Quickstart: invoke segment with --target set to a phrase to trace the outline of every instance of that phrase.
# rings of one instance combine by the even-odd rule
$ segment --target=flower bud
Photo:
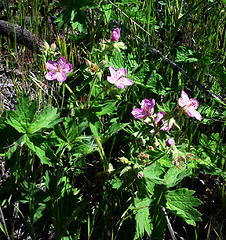
[[[51,50],[54,51],[55,51],[56,47],[56,45],[54,41],[51,45]]]
[[[173,145],[174,145],[174,140],[172,139],[168,139],[166,142],[166,143],[169,147]]]
[[[143,173],[139,172],[138,173],[138,178],[142,179],[143,177]]]
[[[121,29],[117,28],[113,30],[111,37],[111,41],[113,42],[117,42],[120,37],[120,30]]]

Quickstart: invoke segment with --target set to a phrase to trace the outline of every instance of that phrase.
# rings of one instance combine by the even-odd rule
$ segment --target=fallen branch
[[[1,35],[12,38],[13,39],[15,38],[17,43],[21,44],[25,46],[31,50],[35,50],[36,49],[40,54],[44,44],[45,43],[28,30],[26,28],[22,28],[22,27],[16,24],[11,24],[7,21],[3,20],[0,20],[0,35]]]

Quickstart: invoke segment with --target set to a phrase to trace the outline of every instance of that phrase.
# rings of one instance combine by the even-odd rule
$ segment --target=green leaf
[[[105,23],[106,24],[108,24],[110,21],[112,10],[112,4],[106,4],[102,6],[102,10],[104,13],[105,19],[104,17]]]
[[[57,109],[51,109],[51,107],[47,107],[44,109],[38,114],[37,115],[38,107],[36,101],[30,103],[28,97],[22,96],[22,97],[18,99],[18,103],[16,107],[16,111],[12,111],[8,113],[8,115],[6,119],[6,123],[13,127],[15,129],[20,133],[28,133],[32,134],[42,129],[49,128],[53,127],[54,125],[60,121],[60,120],[57,113]]]
[[[17,132],[13,127],[7,124],[2,123],[1,125],[0,123],[0,139],[4,139],[4,141],[0,141],[0,153],[3,153],[9,150],[9,146],[11,145],[19,139],[19,138],[23,135]]]
[[[136,214],[135,218],[136,222],[136,231],[135,238],[133,239],[138,239],[143,237],[145,232],[150,236],[153,229],[152,219],[151,219],[149,211],[149,207],[152,200],[148,198],[141,199],[137,198],[135,198],[134,201],[135,210]]]
[[[112,186],[113,189],[120,189],[121,185],[122,187],[123,181],[119,178],[115,177],[115,178],[109,181],[109,182]]]
[[[159,163],[158,162],[154,162],[154,163],[144,169],[143,173],[143,177],[144,177],[146,181],[150,181],[157,184],[165,184],[165,180],[161,178],[160,179],[160,175],[164,172],[161,169],[161,167]]]
[[[34,102],[30,104],[29,99],[28,97],[22,96],[22,97],[18,99],[18,103],[16,107],[16,111],[10,111],[7,117],[6,123],[10,125],[14,128],[20,133],[26,133],[28,128],[34,117],[37,110],[37,106],[36,102]]]
[[[166,199],[166,208],[170,211],[176,215],[180,217],[189,224],[194,226],[196,225],[195,221],[201,221],[201,217],[200,219],[201,213],[193,207],[198,207],[202,203],[200,200],[193,196],[194,192],[193,190],[189,190],[185,188],[181,188],[179,189],[166,192],[168,193],[165,195]]]
[[[132,80],[138,85],[139,85],[145,88],[148,88],[155,93],[163,95],[166,94],[166,90],[168,89],[165,89],[162,83],[162,79],[163,79],[161,75],[157,73],[154,67],[155,66],[150,66],[145,62],[137,68],[132,76],[127,76]]]
[[[33,137],[26,135],[25,136],[25,141],[30,150],[36,155],[38,156],[41,162],[41,164],[46,164],[52,167],[54,162],[55,164],[57,160],[53,152],[50,148],[48,143],[45,138],[44,138],[40,135],[33,136]]]
[[[110,114],[118,109],[117,108],[115,105],[116,105],[116,102],[106,102],[108,103],[101,104],[98,106],[92,107],[91,110],[92,111],[96,113],[96,116],[100,116],[108,114]]]
[[[123,129],[130,124],[128,123],[118,123],[116,118],[112,118],[110,122],[112,124],[108,127],[107,131],[104,132],[103,141],[105,141],[110,138],[110,137],[114,135]]]
[[[28,133],[32,134],[41,130],[41,129],[50,128],[52,127],[60,121],[59,117],[57,113],[57,109],[52,109],[51,107],[47,107],[41,111],[33,121],[28,128]]]
[[[7,235],[7,234],[1,222],[0,223],[0,229],[5,235],[6,237]]]
[[[190,49],[186,47],[182,46],[180,46],[177,51],[176,62],[188,62],[190,63],[197,62],[197,58],[195,57],[194,56],[193,51]]]
[[[121,52],[117,52],[117,54],[113,54],[110,59],[109,64],[111,66],[112,66],[117,70],[122,67],[126,67],[124,66],[122,66],[122,64],[124,61],[123,53]]]
[[[175,166],[171,168],[170,168],[165,175],[164,178],[168,188],[173,187],[178,184],[178,183],[182,181],[181,180],[189,175],[191,171],[187,169],[181,168],[179,168]]]

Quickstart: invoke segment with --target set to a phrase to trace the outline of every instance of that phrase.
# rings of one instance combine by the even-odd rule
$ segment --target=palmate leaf
[[[175,166],[173,167],[171,167],[167,172],[164,177],[164,178],[166,182],[166,184],[168,188],[173,187],[178,184],[178,183],[182,181],[182,179],[188,176],[191,172],[190,170],[182,168],[179,168]]]
[[[16,107],[16,111],[13,111],[9,112],[6,121],[6,123],[10,125],[20,133],[26,133],[27,130],[29,126],[32,121],[37,110],[37,106],[36,102],[34,102],[30,104],[29,99],[29,98],[24,96],[18,99],[18,103]]]
[[[57,108],[53,109],[49,106],[48,106],[40,112],[30,125],[28,129],[28,133],[32,134],[41,130],[42,129],[50,128],[52,127],[60,121],[59,117],[57,113]]]
[[[194,226],[196,225],[195,221],[201,221],[201,217],[200,219],[201,214],[198,210],[193,207],[196,207],[203,203],[200,200],[193,196],[194,192],[193,190],[189,190],[185,188],[181,188],[179,189],[170,191],[169,190],[165,196],[166,200],[166,208],[170,211],[176,215],[180,217],[187,223]]]
[[[39,114],[37,114],[38,108],[36,101],[35,101],[31,103],[29,102],[29,98],[24,96],[18,100],[18,103],[16,107],[16,111],[13,111],[9,112],[6,121],[7,125],[8,124],[18,131],[19,133],[30,134],[36,133],[42,129],[50,128],[60,121],[59,116],[57,113],[57,109],[52,109],[51,107],[47,107],[42,110]]]
[[[40,135],[31,136],[25,135],[24,134],[26,144],[31,151],[36,155],[38,156],[41,162],[41,164],[46,164],[50,166],[54,166],[52,165],[57,162],[56,156],[54,154],[51,148],[49,147],[51,146],[50,141],[51,141]]]
[[[135,197],[134,202],[136,214],[135,218],[136,222],[136,233],[134,239],[137,239],[142,238],[145,232],[150,236],[153,229],[152,219],[151,219],[149,211],[149,207],[152,200],[148,198],[140,199]]]

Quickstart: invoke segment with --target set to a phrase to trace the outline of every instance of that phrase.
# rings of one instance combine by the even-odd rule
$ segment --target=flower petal
[[[155,101],[153,98],[152,101],[148,100],[149,99],[144,99],[143,101],[142,99],[141,105],[141,109],[142,107],[145,111],[150,113],[149,115],[153,113],[154,111]]]
[[[72,64],[68,64],[70,63],[66,64],[65,65],[63,69],[63,72],[66,73],[67,73],[71,72],[72,68]]]
[[[57,64],[64,66],[66,63],[66,58],[62,56],[60,57],[59,58],[57,62]]]
[[[107,76],[107,81],[112,84],[115,84],[116,80],[116,79],[110,76]]]
[[[178,100],[178,102],[179,106],[183,107],[189,104],[190,101],[188,96],[186,92],[182,90],[181,96]]]
[[[116,80],[114,84],[115,84],[118,88],[123,89],[127,86],[125,85],[123,80]]]
[[[57,81],[62,82],[64,82],[66,79],[66,74],[63,72],[59,73],[58,72]]]
[[[165,113],[161,111],[159,112],[158,112],[156,116],[155,123],[158,124],[163,118],[165,114]]]
[[[57,70],[57,63],[55,61],[51,61],[51,60],[46,63],[46,68],[49,70]]]
[[[58,74],[58,72],[56,71],[52,71],[48,72],[45,76],[45,78],[48,80],[53,80],[57,78]]]
[[[117,73],[113,66],[110,66],[109,69],[111,76],[111,77],[115,78],[116,81],[117,77]]]
[[[119,68],[121,69],[118,69],[117,73],[118,75],[117,76],[118,78],[123,77],[127,76],[126,75],[126,70],[123,68]]]
[[[133,81],[127,78],[123,78],[123,82],[125,86],[129,86],[133,85]]]
[[[121,29],[117,28],[113,30],[111,37],[111,41],[114,42],[118,41],[118,40],[120,36],[120,30]]]
[[[151,114],[147,114],[144,110],[144,109],[135,108],[137,109],[133,109],[131,113],[132,113],[132,114],[136,119],[140,119],[145,117]]]
[[[162,128],[161,126],[160,130],[169,132],[170,128],[168,122],[164,122]]]
[[[202,118],[201,114],[197,111],[196,111],[194,116],[197,120],[201,121],[202,119]]]
[[[193,108],[195,107],[190,107],[186,109],[186,113],[187,112],[189,116],[193,117],[200,121],[202,120],[202,117],[200,113]]]

